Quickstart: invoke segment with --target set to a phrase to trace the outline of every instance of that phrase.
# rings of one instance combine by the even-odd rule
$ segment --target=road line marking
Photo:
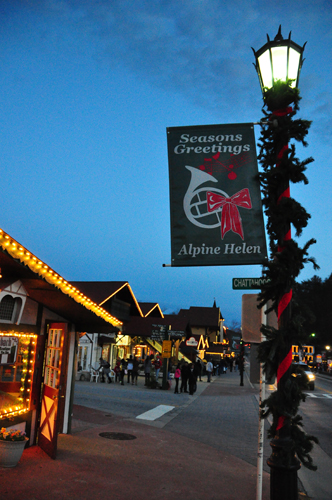
[[[304,393],[311,398],[323,399],[325,398],[332,399],[332,395],[328,394],[319,394],[315,395],[311,393]]]
[[[169,412],[175,408],[175,406],[161,405],[158,406],[136,417],[138,419],[140,419],[152,421],[157,419]]]

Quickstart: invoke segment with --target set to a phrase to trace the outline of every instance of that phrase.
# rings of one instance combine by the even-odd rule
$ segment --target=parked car
[[[301,389],[305,389],[309,388],[310,390],[314,390],[315,386],[315,374],[310,371],[310,369],[307,364],[302,362],[297,362],[299,363],[292,363],[292,375],[298,379]]]

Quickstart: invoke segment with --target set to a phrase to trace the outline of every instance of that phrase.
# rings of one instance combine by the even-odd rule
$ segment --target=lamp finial
[[[278,32],[275,38],[274,37],[274,41],[282,41],[283,39],[281,32],[281,26],[280,24]]]

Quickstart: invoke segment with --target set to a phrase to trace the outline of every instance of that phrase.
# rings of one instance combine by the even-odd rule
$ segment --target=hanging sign
[[[177,127],[167,128],[169,169],[171,225],[171,256],[172,266],[195,266],[214,265],[263,264],[267,255],[258,172],[253,124],[239,124]]]

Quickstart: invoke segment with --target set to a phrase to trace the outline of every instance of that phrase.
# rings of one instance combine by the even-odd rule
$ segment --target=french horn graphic
[[[190,166],[185,166],[191,173],[191,180],[187,191],[184,197],[183,204],[184,211],[189,221],[195,225],[207,229],[212,229],[220,226],[221,230],[221,238],[223,239],[226,233],[230,231],[240,236],[243,241],[244,233],[239,208],[249,209],[250,210],[252,206],[249,189],[245,188],[230,196],[222,190],[208,186],[204,187],[199,187],[203,184],[209,182],[219,182],[212,175],[197,169]]]
[[[187,218],[191,223],[199,227],[207,229],[212,229],[220,226],[221,222],[220,217],[221,208],[218,210],[212,213],[208,211],[206,192],[210,192],[213,188],[213,193],[219,193],[228,199],[228,194],[219,189],[208,186],[202,187],[198,189],[204,183],[218,182],[216,178],[209,174],[196,168],[189,166],[185,166],[191,173],[191,179],[186,193],[183,200],[183,208]]]

